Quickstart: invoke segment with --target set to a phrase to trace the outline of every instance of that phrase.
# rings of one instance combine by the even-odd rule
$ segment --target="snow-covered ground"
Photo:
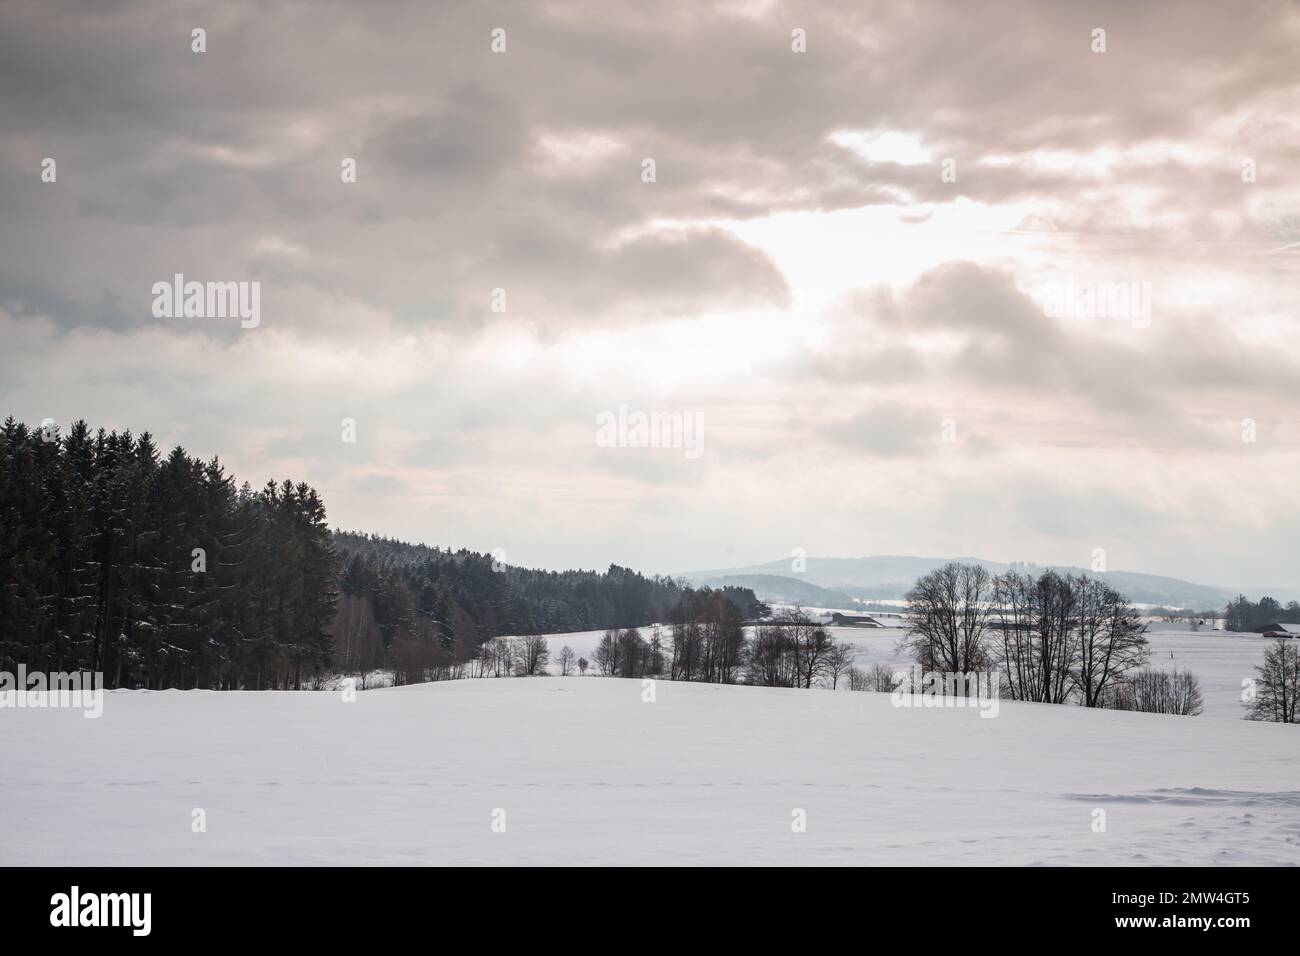
[[[1292,864],[1300,862],[1300,738],[1295,727],[1228,720],[1089,711],[1075,707],[1003,703],[995,720],[972,709],[895,709],[888,695],[659,683],[649,704],[638,681],[573,677],[461,681],[362,692],[353,703],[329,692],[113,692],[97,721],[72,710],[0,710],[0,864],[756,864]],[[1208,662],[1218,653],[1184,640],[1184,650]],[[194,809],[206,814],[206,832],[191,832]],[[807,832],[792,831],[799,810]]]

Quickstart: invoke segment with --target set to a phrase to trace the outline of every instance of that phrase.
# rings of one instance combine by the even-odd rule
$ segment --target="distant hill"
[[[752,566],[691,572],[683,575],[694,583],[724,581],[752,588],[760,600],[787,600],[778,594],[802,595],[796,602],[830,607],[843,597],[865,600],[901,599],[918,577],[952,560],[982,565],[994,574],[1013,568],[1040,572],[1050,568],[1061,573],[1086,574],[1106,581],[1136,603],[1185,607],[1197,610],[1222,608],[1238,589],[1197,584],[1170,577],[1127,571],[1092,572],[1076,566],[1042,566],[1020,562],[1014,564],[970,557],[932,558],[909,556],[872,556],[857,558],[805,558],[805,571],[793,573],[789,557]],[[1249,595],[1260,589],[1245,589]]]
[[[695,580],[691,583],[713,588],[736,587],[750,589],[761,601],[827,608],[852,608],[853,598],[841,591],[829,589],[795,577],[766,574],[735,574]]]

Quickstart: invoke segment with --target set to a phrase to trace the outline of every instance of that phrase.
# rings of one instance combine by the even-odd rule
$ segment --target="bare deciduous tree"
[[[909,627],[903,643],[924,670],[954,673],[966,673],[985,669],[988,659],[986,642],[991,623],[992,579],[987,570],[981,566],[951,562],[922,576],[906,594],[909,605]]]
[[[764,624],[757,626],[749,648],[746,680],[752,685],[772,687],[796,687],[797,676],[790,637],[784,625],[777,622],[770,624]]]
[[[647,675],[650,657],[650,647],[636,628],[630,628],[623,631],[618,638],[619,649],[617,675],[624,678],[639,678]]]
[[[838,681],[851,667],[856,657],[856,651],[853,645],[847,642],[834,642],[825,659],[825,674],[830,678],[832,691],[837,689]]]
[[[868,673],[868,679],[870,683],[870,689],[880,692],[893,692],[902,682],[893,669],[881,663],[876,663]]]
[[[528,634],[515,639],[514,645],[515,653],[515,672],[520,676],[534,676],[545,673],[549,658],[549,647],[546,638],[538,634]]]
[[[811,688],[814,682],[827,673],[828,658],[836,644],[826,628],[814,622],[801,609],[797,608],[779,617],[789,638],[797,680],[796,686]]]
[[[868,671],[857,667],[850,667],[847,673],[850,691],[892,692],[900,683],[900,679],[896,678],[894,670],[882,663],[876,663]]]
[[[1006,693],[1012,699],[1062,704],[1076,697],[1084,706],[1099,707],[1112,698],[1108,688],[1148,661],[1148,649],[1141,617],[1123,596],[1102,581],[1083,576],[1062,575],[1050,570],[1037,577],[1013,570],[994,578],[992,593],[994,646],[1004,673]]]
[[[1191,716],[1199,715],[1203,708],[1203,700],[1198,679],[1188,671],[1160,671],[1144,670],[1125,680],[1114,684],[1105,695],[1106,704],[1114,709],[1151,713]]]
[[[1105,583],[1085,576],[1074,581],[1076,596],[1077,661],[1074,670],[1074,681],[1080,691],[1081,701],[1087,707],[1100,707],[1110,681],[1122,679],[1128,672],[1144,665],[1149,657],[1145,628],[1140,616],[1125,598]]]
[[[1287,723],[1300,723],[1300,644],[1295,639],[1281,638],[1265,649],[1264,662],[1256,668],[1258,675],[1255,686],[1255,698],[1249,702],[1248,719]]]
[[[513,641],[507,638],[497,637],[485,643],[481,652],[482,656],[480,667],[481,674],[485,677],[490,676],[498,678],[512,675],[515,665],[515,645]]]
[[[664,652],[664,644],[661,628],[657,626],[653,628],[651,640],[649,642],[649,657],[647,671],[649,675],[656,676],[662,675],[665,671],[666,659]]]
[[[569,676],[573,669],[577,658],[576,654],[570,646],[565,645],[561,650],[558,656],[558,661],[561,676]]]
[[[621,664],[621,651],[622,647],[621,634],[617,629],[611,629],[606,631],[593,652],[593,661],[597,667],[600,674],[607,676],[613,676],[619,672]]]
[[[1034,633],[1037,639],[1037,652],[1034,659],[1034,665],[1037,671],[1039,696],[1034,699],[1050,703],[1066,703],[1071,690],[1071,669],[1077,647],[1074,623],[1077,599],[1072,579],[1049,570],[1039,577],[1033,587],[1035,606]]]

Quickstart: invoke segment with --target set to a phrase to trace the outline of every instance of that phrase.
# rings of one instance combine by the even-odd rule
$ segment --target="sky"
[[[498,554],[508,563],[553,568],[623,566],[668,573],[755,563],[785,556],[957,555],[1137,570],[1226,585],[1294,585],[1300,576],[1300,350],[1297,345],[1300,262],[1300,8],[1290,3],[286,3],[18,2],[0,7],[0,415],[152,432],[159,445],[217,457],[242,480],[303,479],[320,489],[334,526]],[[180,273],[186,282],[257,284],[257,322],[158,307],[158,288]]]

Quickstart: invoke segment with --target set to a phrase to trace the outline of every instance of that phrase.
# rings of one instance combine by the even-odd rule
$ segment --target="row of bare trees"
[[[905,682],[905,675],[900,674],[893,668],[881,663],[878,663],[867,669],[850,666],[847,672],[848,686],[851,691],[891,692]]]
[[[1180,715],[1201,714],[1204,700],[1197,678],[1189,672],[1148,670],[1149,649],[1141,616],[1125,597],[1099,579],[1047,572],[1036,577],[1016,570],[994,576],[981,566],[953,562],[922,576],[909,592],[910,625],[903,643],[924,670],[966,674],[997,669],[1002,673],[1002,695],[1010,699],[1052,703],[1076,702],[1085,706]],[[1249,720],[1300,723],[1300,641],[1283,638],[1268,646],[1245,704]],[[851,688],[888,690],[897,685],[878,666],[876,674],[850,674]]]
[[[921,577],[908,593],[911,619],[904,643],[924,670],[955,673],[1001,670],[1005,696],[1010,699],[1052,703],[1078,702],[1088,707],[1115,706],[1122,698],[1113,691],[1150,660],[1141,616],[1126,598],[1100,579],[1046,572],[1037,577],[1014,570],[995,576],[982,566],[952,562]]]
[[[836,690],[840,679],[852,668],[854,656],[852,645],[835,641],[826,628],[810,620],[798,610],[780,612],[771,623],[758,626],[748,650],[747,682],[759,686],[793,687],[810,688],[816,683],[824,683]]]
[[[1204,707],[1198,680],[1188,671],[1176,670],[1172,671],[1142,670],[1130,679],[1116,683],[1107,689],[1103,706],[1111,709],[1188,716],[1199,715]]]
[[[432,639],[422,641],[404,637],[394,641],[392,649],[394,683],[409,684],[430,681],[518,676],[543,676],[549,672],[550,654],[548,641],[543,635],[533,633],[515,637],[498,637],[483,642],[463,645],[453,641],[450,647]],[[569,656],[561,655],[561,665],[566,671],[576,663],[571,649],[566,647]]]
[[[632,628],[623,630],[613,629],[606,631],[593,653],[593,661],[599,675],[628,678],[639,678],[663,675],[665,668],[664,643],[661,628],[655,627],[649,640],[645,639],[638,629]]]
[[[684,609],[667,628],[655,627],[647,640],[638,629],[607,630],[593,653],[593,662],[599,675],[628,678],[661,677],[673,680],[729,684],[745,683],[761,686],[809,688],[821,684],[835,689],[853,664],[853,646],[833,640],[828,630],[797,610],[780,611],[770,622],[755,626],[752,639],[746,637],[746,625],[729,602],[708,601]]]
[[[729,684],[738,682],[745,662],[746,645],[744,616],[739,606],[719,590],[686,590],[671,612],[664,675],[674,680]]]

